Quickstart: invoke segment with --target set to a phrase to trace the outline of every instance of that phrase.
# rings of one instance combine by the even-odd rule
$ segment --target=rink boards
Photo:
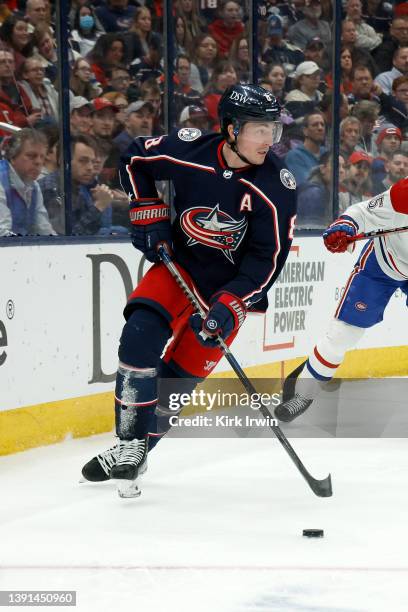
[[[122,310],[128,295],[148,266],[130,244],[116,242],[111,244],[31,245],[20,247],[3,247],[0,252],[0,455],[61,440],[68,436],[84,436],[111,430],[113,425],[112,393],[117,362],[117,346],[123,323]],[[325,250],[319,237],[296,238],[282,275],[269,293],[270,307],[266,315],[255,314],[248,317],[233,348],[236,357],[249,374],[256,377],[282,376],[310,351],[325,329],[338,304],[357,255],[332,255]],[[391,299],[383,323],[367,331],[357,350],[349,352],[339,374],[344,377],[407,376],[406,315],[405,295],[398,291]],[[230,376],[229,365],[223,360],[215,371],[220,375]]]

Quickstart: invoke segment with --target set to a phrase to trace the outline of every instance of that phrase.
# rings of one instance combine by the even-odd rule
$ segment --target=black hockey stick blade
[[[279,426],[277,425],[269,425],[278,440],[285,449],[291,459],[314,493],[320,497],[329,497],[333,495],[331,477],[331,473],[325,478],[320,480],[313,477],[306,468],[302,462],[294,449]],[[269,412],[265,406],[265,410],[259,409],[265,418]]]

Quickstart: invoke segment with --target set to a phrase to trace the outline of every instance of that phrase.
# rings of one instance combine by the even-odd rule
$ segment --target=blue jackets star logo
[[[198,244],[221,250],[227,259],[232,263],[234,263],[232,254],[240,245],[247,229],[247,220],[245,217],[237,221],[228,214],[219,210],[218,203],[213,209],[205,206],[191,208],[183,212],[180,218],[180,226],[189,239],[186,246],[192,246]]]

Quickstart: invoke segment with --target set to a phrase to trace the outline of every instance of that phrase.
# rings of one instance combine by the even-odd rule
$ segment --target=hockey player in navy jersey
[[[316,398],[324,384],[331,380],[344,358],[345,353],[356,345],[363,335],[366,329],[382,321],[385,308],[395,291],[400,288],[408,296],[408,233],[396,232],[369,240],[363,248],[346,285],[345,290],[328,330],[314,348],[307,361],[296,369],[285,381],[282,404],[276,408],[275,414],[280,420],[288,422],[303,414]],[[349,240],[357,233],[408,226],[408,177],[394,184],[389,190],[372,198],[351,206],[323,233],[324,243],[329,252],[342,253],[355,244]]]
[[[83,467],[83,475],[87,480],[96,481],[112,478],[118,480],[120,494],[134,496],[136,478],[145,470],[147,453],[169,429],[168,419],[176,413],[169,410],[168,399],[171,392],[191,392],[197,383],[210,374],[223,355],[215,338],[219,335],[230,346],[249,311],[265,312],[267,305],[267,292],[281,271],[291,246],[296,209],[296,184],[293,176],[269,149],[281,137],[280,107],[271,93],[256,85],[236,85],[226,91],[218,104],[221,134],[202,134],[198,128],[183,128],[166,136],[135,139],[121,174],[122,185],[129,195],[133,245],[153,264],[129,298],[124,313],[126,321],[120,341],[115,394],[115,416],[118,444],[94,458]],[[158,257],[157,246],[166,243],[180,272],[208,314],[204,320],[197,314],[182,291]],[[170,222],[170,208],[158,195],[154,181],[171,179],[174,189],[174,220]]]

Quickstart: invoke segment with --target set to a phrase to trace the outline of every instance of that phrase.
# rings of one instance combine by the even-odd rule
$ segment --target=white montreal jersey
[[[371,199],[349,206],[340,219],[347,219],[355,228],[357,233],[408,226],[408,198],[402,198],[406,201],[397,202],[391,196],[391,189]],[[384,273],[395,280],[408,280],[408,232],[396,232],[381,237],[374,240],[374,248],[378,263]],[[403,180],[408,183],[408,179]]]

